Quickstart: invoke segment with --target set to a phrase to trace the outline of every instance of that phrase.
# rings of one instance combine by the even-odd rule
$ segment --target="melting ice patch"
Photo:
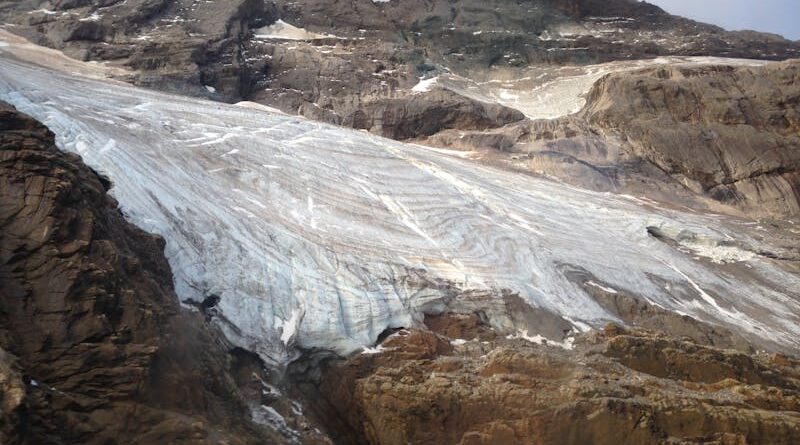
[[[702,232],[693,231],[678,227],[661,225],[662,226],[648,226],[647,231],[654,237],[663,241],[671,243],[683,251],[708,259],[719,264],[742,262],[754,259],[758,256],[754,247],[747,247],[741,242],[726,234],[707,229]]]

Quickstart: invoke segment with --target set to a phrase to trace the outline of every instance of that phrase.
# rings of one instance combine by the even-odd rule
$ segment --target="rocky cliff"
[[[713,348],[688,338],[671,337],[639,329],[626,330],[610,324],[605,330],[584,335],[573,344],[553,344],[525,334],[504,337],[482,323],[479,315],[447,315],[427,318],[427,330],[403,330],[390,335],[375,351],[345,360],[323,360],[327,371],[318,381],[299,364],[295,371],[307,396],[316,398],[319,417],[330,425],[338,443],[405,444],[654,444],[793,444],[800,440],[799,392],[800,386],[800,363],[781,355],[756,354]]]
[[[328,443],[317,433],[299,428],[302,418],[280,403],[280,395],[259,384],[256,399],[251,395],[254,376],[264,372],[259,362],[233,349],[215,329],[209,327],[200,313],[181,310],[172,286],[172,274],[163,254],[164,240],[139,230],[124,220],[115,201],[106,194],[110,183],[84,165],[78,156],[56,150],[52,133],[32,119],[0,103],[0,441],[4,444],[41,444],[224,443],[231,444],[280,443]]]
[[[679,66],[647,70],[624,75],[611,75],[598,82],[589,94],[588,103],[579,116],[604,134],[612,133],[623,139],[632,155],[650,162],[672,177],[679,178],[690,188],[720,201],[734,205],[751,214],[800,215],[800,62],[794,61],[760,68],[736,68],[728,66],[684,67]]]

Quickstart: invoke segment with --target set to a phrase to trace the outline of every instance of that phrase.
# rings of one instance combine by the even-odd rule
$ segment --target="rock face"
[[[637,1],[541,0],[525,2],[506,0],[460,0],[455,2],[422,0],[352,1],[306,0],[302,1],[92,0],[44,1],[45,0],[0,1],[0,17],[9,30],[83,60],[109,61],[134,71],[125,79],[143,86],[228,101],[251,100],[326,122],[362,128],[394,138],[418,137],[434,131],[495,128],[520,118],[514,111],[451,93],[445,98],[433,94],[423,100],[410,90],[419,80],[450,72],[477,79],[521,78],[520,71],[531,65],[587,64],[673,55],[707,55],[769,59],[783,59],[800,56],[800,44],[772,35],[747,32],[729,32],[668,14],[653,5]],[[426,130],[409,137],[406,128]]]
[[[800,440],[799,363],[780,355],[750,354],[705,346],[690,340],[659,335],[641,330],[628,331],[610,324],[604,331],[587,334],[567,349],[551,344],[535,344],[539,339],[501,336],[480,322],[480,317],[447,315],[428,322],[430,330],[398,331],[382,343],[378,353],[359,355],[348,360],[329,362],[317,390],[310,379],[300,385],[312,397],[319,397],[320,416],[337,432],[337,443],[406,444],[667,444],[792,444]],[[301,378],[310,378],[300,367],[296,370]]]
[[[290,418],[282,431],[269,422],[255,423],[248,414],[262,404],[245,396],[247,382],[234,376],[244,368],[220,334],[205,323],[202,315],[181,310],[172,286],[172,274],[163,254],[164,240],[139,230],[124,220],[115,201],[106,194],[109,183],[84,165],[78,156],[56,150],[52,133],[36,121],[0,103],[0,441],[4,444],[247,443],[327,443],[316,433],[288,432],[297,419]]]
[[[610,75],[597,83],[589,95],[587,105],[579,115],[603,133],[613,132],[625,140],[632,154],[651,163],[671,176],[683,178],[687,184],[718,200],[738,206],[751,214],[764,213],[791,215],[800,215],[800,62],[793,61],[759,68],[736,68],[727,66],[685,67],[680,66],[646,70],[626,75]]]

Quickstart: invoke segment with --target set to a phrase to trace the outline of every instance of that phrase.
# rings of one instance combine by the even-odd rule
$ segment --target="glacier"
[[[515,294],[532,307],[564,318],[578,331],[587,326],[599,327],[616,318],[593,300],[590,288],[634,295],[664,309],[735,329],[744,335],[797,350],[800,345],[800,276],[780,261],[760,255],[725,255],[726,263],[704,256],[704,249],[685,249],[652,236],[651,231],[688,234],[708,245],[734,245],[746,252],[770,251],[770,236],[752,221],[659,204],[646,199],[584,190],[547,179],[492,167],[459,154],[389,140],[368,134],[263,110],[143,90],[125,84],[42,67],[0,54],[0,98],[51,127],[60,148],[80,154],[86,163],[112,180],[112,191],[126,217],[141,228],[164,236],[178,296],[184,301],[201,301],[209,295],[219,296],[216,321],[233,343],[256,352],[272,363],[283,364],[297,356],[299,348],[326,348],[345,354],[369,348],[384,329],[417,325],[425,313],[449,309],[482,310],[507,333],[540,338],[537,326],[516,326],[503,311],[502,295]]]

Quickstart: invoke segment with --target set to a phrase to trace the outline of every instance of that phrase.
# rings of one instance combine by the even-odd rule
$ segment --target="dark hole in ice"
[[[218,304],[221,299],[219,296],[213,294],[206,297],[200,305],[200,309],[204,312],[209,309],[213,308]]]
[[[381,332],[378,337],[375,344],[380,344],[390,336],[395,333],[403,330],[406,328],[400,327],[396,328],[388,328]]]

